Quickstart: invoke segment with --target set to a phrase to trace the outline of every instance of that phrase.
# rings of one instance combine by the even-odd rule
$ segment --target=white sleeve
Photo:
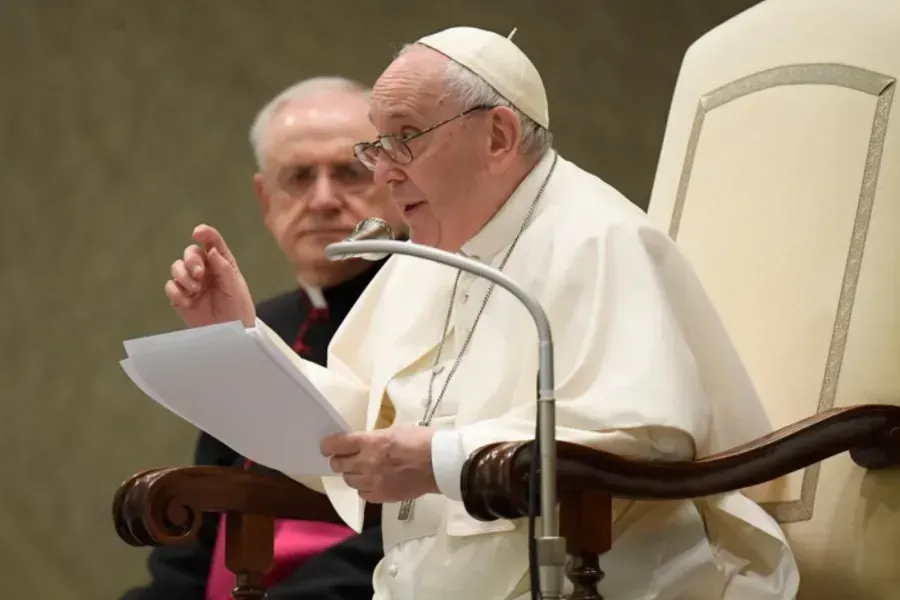
[[[460,432],[456,430],[438,430],[432,439],[431,456],[433,473],[440,493],[452,500],[462,501],[461,485],[461,472],[467,458],[463,446]]]

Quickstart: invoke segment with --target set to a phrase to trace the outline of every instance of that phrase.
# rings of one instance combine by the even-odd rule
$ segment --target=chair
[[[690,259],[719,310],[751,374],[776,428],[809,416],[864,402],[900,404],[900,285],[893,276],[900,261],[900,241],[893,231],[900,215],[900,113],[895,95],[900,68],[900,3],[875,0],[770,0],[754,7],[705,35],[688,50],[675,90],[648,213],[671,234]],[[896,598],[892,562],[884,564],[900,547],[878,530],[900,531],[900,517],[892,507],[900,498],[895,473],[865,474],[846,455],[807,467],[751,493],[782,523],[801,567],[801,598],[827,597]]]
[[[595,586],[602,577],[602,555],[613,545],[610,499],[686,499],[741,489],[762,503],[783,525],[801,566],[801,597],[898,598],[892,569],[900,549],[897,471],[883,470],[900,464],[900,307],[900,237],[893,230],[900,216],[900,129],[891,115],[900,59],[900,3],[882,0],[767,0],[707,33],[688,50],[676,85],[648,213],[673,236],[698,269],[755,381],[778,431],[749,445],[698,461],[675,464],[634,461],[564,443],[558,444],[561,527],[572,559],[569,574],[578,600],[600,599]],[[227,566],[238,575],[235,599],[263,599],[262,574],[271,566],[273,518],[313,518],[330,510],[326,500],[288,479],[210,467],[157,469],[136,475],[120,486],[112,510],[119,536],[132,545],[186,543],[195,535],[201,512],[224,512],[227,520]],[[467,463],[462,476],[467,511],[484,520],[527,515],[526,487],[532,444],[510,443],[481,448]]]

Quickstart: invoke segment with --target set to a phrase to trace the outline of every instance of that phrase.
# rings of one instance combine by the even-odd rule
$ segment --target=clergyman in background
[[[377,134],[368,119],[369,89],[361,84],[339,77],[317,77],[297,83],[280,93],[259,112],[249,133],[258,168],[253,183],[265,224],[298,276],[296,288],[256,305],[257,315],[303,358],[325,366],[327,346],[342,321],[383,262],[327,260],[324,246],[345,238],[362,218],[380,217],[399,230],[403,226],[386,186],[374,183],[373,175],[353,156],[353,143]],[[275,566],[266,577],[270,600],[369,600],[373,597],[372,573],[383,553],[379,511],[372,511],[359,535],[339,521],[276,521]],[[196,544],[160,547],[152,551],[148,564],[152,580],[145,586],[127,591],[121,600],[228,600],[236,581],[224,564],[224,519],[206,514]],[[196,446],[195,463],[267,471],[202,431]]]

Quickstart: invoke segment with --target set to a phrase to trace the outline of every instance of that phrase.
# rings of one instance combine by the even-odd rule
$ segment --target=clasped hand
[[[347,485],[359,491],[360,497],[368,502],[377,503],[397,502],[417,498],[428,493],[439,493],[432,469],[431,456],[431,446],[434,430],[426,427],[392,427],[387,429],[333,435],[321,440],[320,449],[322,454],[330,458],[330,465],[333,471],[342,476]]]

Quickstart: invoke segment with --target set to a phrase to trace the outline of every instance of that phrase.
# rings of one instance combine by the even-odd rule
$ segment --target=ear
[[[507,165],[509,161],[517,155],[518,142],[521,135],[521,126],[515,113],[507,107],[496,107],[491,112],[491,118],[488,154],[492,163],[502,167]]]
[[[264,220],[267,218],[270,210],[269,196],[267,191],[262,173],[258,172],[254,175],[253,180],[254,190],[259,204],[260,210]]]

